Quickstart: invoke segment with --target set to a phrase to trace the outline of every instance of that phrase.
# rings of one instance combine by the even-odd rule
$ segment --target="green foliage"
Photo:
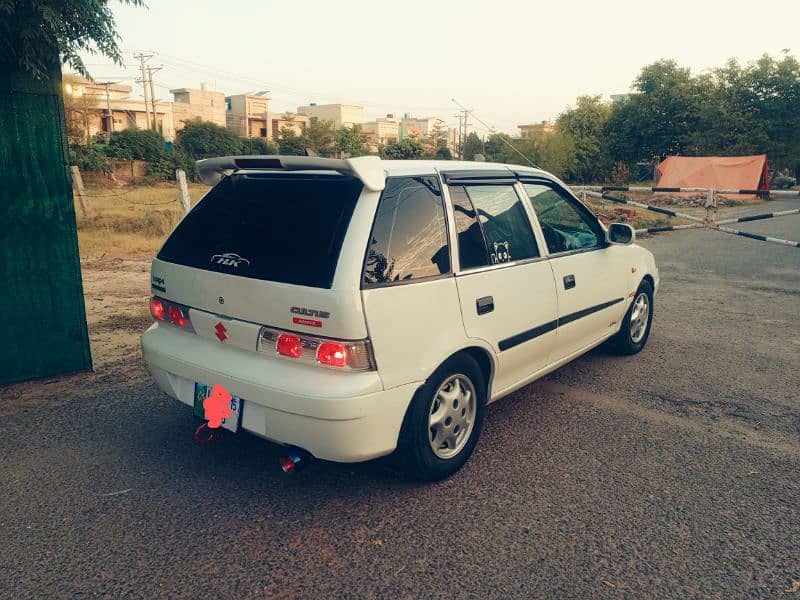
[[[214,157],[236,155],[241,152],[241,140],[233,131],[210,122],[195,120],[187,121],[182,130],[177,133],[176,144],[186,155],[195,160]]]
[[[484,145],[483,141],[478,136],[475,132],[469,133],[464,141],[462,148],[462,156],[463,160],[473,160],[476,154],[485,154]]]
[[[301,156],[306,154],[306,149],[310,147],[310,142],[305,136],[297,136],[293,129],[289,128],[283,128],[278,142],[279,154],[284,155],[296,155]]]
[[[77,145],[69,148],[69,155],[70,165],[77,165],[81,171],[107,171],[110,167],[107,159],[105,155],[97,150],[91,147]]]
[[[332,121],[322,121],[315,117],[311,117],[309,123],[303,130],[302,139],[306,140],[306,147],[314,151],[317,155],[327,157],[332,156],[336,149],[337,134]]]
[[[766,55],[744,67],[734,60],[708,74],[693,76],[689,69],[681,68],[673,61],[660,61],[644,67],[634,83],[635,92],[628,99],[613,105],[605,127],[604,137],[612,160],[632,164],[638,161],[656,161],[673,154],[696,155],[717,155],[768,154],[771,167],[791,169],[800,175],[800,63],[787,51],[778,59]]]
[[[434,158],[442,160],[452,160],[453,158],[452,154],[449,148],[445,146],[441,146],[437,148],[435,153]]]
[[[568,167],[564,164],[565,172],[561,175],[571,181],[584,183],[603,180],[610,171],[612,162],[604,135],[607,123],[612,111],[611,107],[602,101],[600,96],[582,96],[577,99],[575,107],[568,109],[559,116],[556,122],[556,133],[568,138],[565,144],[573,143],[574,149],[573,164]]]
[[[152,130],[136,129],[125,129],[111,134],[106,150],[107,155],[114,158],[129,160],[139,160],[154,161],[160,158],[164,151],[165,140],[160,133]]]
[[[368,154],[366,146],[366,136],[362,133],[361,126],[357,124],[350,128],[344,127],[337,132],[336,149],[340,152],[352,157],[362,156]]]
[[[421,143],[411,138],[406,138],[395,143],[385,146],[381,151],[381,157],[385,159],[418,159],[423,157],[423,149]]]
[[[100,53],[121,65],[123,60],[119,50],[115,21],[107,0],[40,0],[36,1],[0,0],[0,54],[6,62],[13,64],[37,78],[47,77],[57,56],[81,74],[87,74],[79,53]],[[143,6],[142,0],[118,0],[123,4]]]
[[[262,138],[240,138],[240,149],[238,153],[250,155],[278,155],[278,148],[276,144]]]

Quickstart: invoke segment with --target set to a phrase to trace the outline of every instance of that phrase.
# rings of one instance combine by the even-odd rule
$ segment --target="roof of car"
[[[356,177],[371,191],[381,191],[385,186],[385,180],[387,176],[432,174],[438,172],[471,171],[478,175],[489,172],[508,172],[511,176],[527,174],[548,176],[546,172],[534,167],[496,163],[472,161],[434,160],[384,160],[374,156],[340,159],[299,156],[281,156],[252,155],[248,156],[231,156],[206,159],[197,161],[198,172],[203,182],[213,186],[222,176],[241,171],[273,171],[277,170],[296,171],[332,171]]]

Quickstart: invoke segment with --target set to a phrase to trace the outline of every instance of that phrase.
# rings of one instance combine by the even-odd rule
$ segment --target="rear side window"
[[[158,255],[159,259],[200,269],[256,279],[321,288],[331,287],[342,243],[363,185],[355,178],[321,174],[275,174],[235,175],[224,179],[206,195],[184,219],[167,240]]]
[[[446,274],[451,270],[441,190],[435,176],[417,177],[393,177],[387,179],[386,186],[381,196],[371,235],[364,266],[363,283],[368,286],[420,279]]]
[[[455,217],[455,222],[458,233],[460,263],[462,269],[466,269],[539,257],[539,252],[527,214],[522,203],[513,186],[509,184],[449,186]]]

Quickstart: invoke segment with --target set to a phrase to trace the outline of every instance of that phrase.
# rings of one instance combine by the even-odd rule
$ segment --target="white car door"
[[[489,343],[497,353],[498,365],[494,378],[492,396],[497,397],[525,383],[533,373],[545,367],[551,362],[556,336],[557,299],[552,270],[539,249],[525,205],[516,190],[514,178],[458,180],[448,179],[445,173],[454,217],[453,221],[457,240],[459,265],[456,278],[464,326],[468,337],[481,339]]]
[[[604,230],[595,216],[570,194],[550,180],[523,180],[523,186],[531,202],[545,241],[554,275],[558,298],[558,320],[556,360],[577,354],[616,332],[628,306],[630,267],[625,257],[629,254],[624,246],[606,244]]]

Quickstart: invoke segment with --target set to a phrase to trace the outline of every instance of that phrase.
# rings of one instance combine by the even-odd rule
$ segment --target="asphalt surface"
[[[110,381],[105,391],[47,405],[23,406],[0,418],[0,597],[128,596],[388,597],[800,597],[791,591],[800,571],[800,250],[705,231],[684,231],[644,240],[660,262],[662,280],[652,336],[646,349],[635,357],[618,358],[597,350],[492,406],[477,451],[460,474],[430,486],[406,481],[377,462],[353,466],[317,463],[293,478],[278,473],[278,448],[246,434],[202,448],[194,444],[192,411],[161,394],[146,377]],[[740,228],[800,240],[800,216],[742,224]],[[774,211],[796,205],[796,201],[770,203]]]

